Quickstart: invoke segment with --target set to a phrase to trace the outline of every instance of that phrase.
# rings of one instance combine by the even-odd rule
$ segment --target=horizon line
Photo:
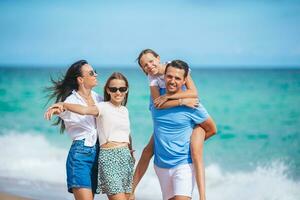
[[[276,65],[272,64],[266,65],[268,64],[250,65],[245,64],[241,65],[196,65],[192,64],[194,65],[188,65],[192,67],[190,68],[209,69],[300,69],[300,65],[295,64],[295,65],[291,64],[287,65],[280,64]],[[9,65],[4,64],[0,64],[0,68],[11,68],[18,69],[22,68],[31,69],[29,68],[36,69],[62,69],[70,67],[68,65],[64,66],[54,65],[35,65],[37,64],[31,65],[15,65],[7,64]],[[94,68],[101,69],[117,68],[117,69],[121,68],[128,69],[132,69],[138,67],[137,63],[135,66],[131,65],[126,65],[120,66],[113,64],[109,65],[101,65],[101,67],[98,65],[93,65]]]

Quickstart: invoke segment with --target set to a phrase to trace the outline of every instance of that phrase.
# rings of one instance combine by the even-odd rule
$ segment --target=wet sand
[[[21,197],[13,195],[6,193],[0,192],[0,200],[30,200],[27,198]]]

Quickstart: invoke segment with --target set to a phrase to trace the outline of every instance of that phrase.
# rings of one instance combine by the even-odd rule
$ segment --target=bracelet
[[[183,104],[182,99],[178,99],[179,101],[179,106],[180,106],[184,105],[182,104],[182,102]]]

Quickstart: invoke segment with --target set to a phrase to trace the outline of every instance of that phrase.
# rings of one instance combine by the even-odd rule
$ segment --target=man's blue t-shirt
[[[171,108],[158,110],[152,106],[151,109],[154,126],[154,162],[156,166],[163,168],[171,168],[181,164],[192,163],[190,151],[190,139],[193,129],[196,124],[200,124],[208,118],[208,114],[204,107],[200,105],[201,106],[195,109],[184,106],[180,106]]]

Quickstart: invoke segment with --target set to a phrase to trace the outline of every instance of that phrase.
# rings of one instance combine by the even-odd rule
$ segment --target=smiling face
[[[128,86],[127,86],[125,81],[120,79],[111,79],[107,87],[106,88],[106,92],[109,94],[110,98],[110,102],[115,105],[118,106],[120,106],[124,100],[128,92]]]
[[[172,94],[176,93],[179,91],[181,91],[182,86],[185,84],[186,80],[186,79],[184,76],[185,72],[184,69],[179,69],[171,66],[169,67],[168,67],[166,72],[165,75],[165,80],[167,93]]]
[[[157,75],[159,72],[160,57],[159,56],[155,57],[152,53],[147,53],[143,55],[142,55],[140,59],[140,65],[144,72],[153,76]]]
[[[87,64],[86,64],[81,67],[81,75],[82,76],[78,77],[79,84],[83,84],[85,88],[92,88],[96,86],[98,82],[97,81],[97,74],[94,70],[91,65]]]

